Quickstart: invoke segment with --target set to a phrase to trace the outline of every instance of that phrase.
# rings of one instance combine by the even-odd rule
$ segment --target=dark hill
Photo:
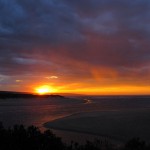
[[[51,97],[56,98],[65,98],[63,96],[59,95],[54,95],[50,94],[44,95],[39,95],[30,93],[20,92],[5,91],[0,91],[0,99],[16,98],[49,98],[49,97],[53,98]]]

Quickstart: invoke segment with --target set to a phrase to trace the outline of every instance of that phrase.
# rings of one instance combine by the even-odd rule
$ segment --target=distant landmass
[[[52,99],[52,97],[59,98],[63,98],[65,97],[60,95],[54,94],[49,94],[41,95],[29,93],[24,92],[20,92],[6,91],[0,91],[0,99],[16,98],[47,98],[51,97]]]

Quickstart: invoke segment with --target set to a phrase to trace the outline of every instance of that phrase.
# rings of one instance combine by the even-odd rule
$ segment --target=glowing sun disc
[[[45,85],[43,86],[41,86],[35,89],[36,93],[41,94],[39,95],[47,94],[53,92],[53,91],[49,86]]]

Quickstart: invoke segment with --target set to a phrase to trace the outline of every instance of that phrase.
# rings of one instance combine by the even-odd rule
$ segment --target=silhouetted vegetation
[[[39,129],[37,127],[33,126],[28,127],[26,128],[22,125],[16,125],[11,129],[4,129],[4,128],[1,124],[0,127],[0,150],[38,150],[47,150],[51,149],[56,150],[62,150],[66,147],[65,146],[61,141],[61,139],[57,137],[49,130],[48,130],[43,133],[41,133]]]
[[[65,98],[63,96],[59,95],[48,95],[50,94],[42,95],[33,94],[29,93],[17,92],[1,91],[0,92],[0,99],[6,99],[13,98],[11,99],[16,98],[14,99],[19,98],[50,98],[48,97],[55,98]]]
[[[77,143],[72,141],[69,145],[64,144],[59,137],[55,136],[50,130],[45,130],[47,131],[41,132],[37,127],[33,126],[30,126],[26,128],[22,125],[15,125],[13,128],[5,129],[1,123],[0,124],[0,150],[148,150],[150,149],[150,145],[146,145],[146,143],[138,138],[134,138],[129,141],[123,146],[119,147],[108,142],[109,141],[96,140],[93,142],[87,141],[85,145],[80,145]]]

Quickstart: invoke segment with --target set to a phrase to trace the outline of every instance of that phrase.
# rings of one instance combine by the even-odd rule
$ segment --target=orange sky
[[[46,1],[40,0],[38,1],[8,1],[10,2],[0,1],[1,10],[0,25],[0,91],[20,91],[35,92],[37,88],[45,85],[49,86],[49,91],[53,93],[55,92],[62,93],[74,93],[94,95],[110,95],[115,94],[119,95],[130,94],[150,94],[150,20],[150,15],[149,11],[150,1],[145,0],[137,1],[126,0],[122,1],[117,1],[117,5],[113,0],[86,0],[86,6],[85,2],[77,0],[53,1]],[[46,89],[39,91],[47,91]]]
[[[145,85],[141,83],[137,83],[135,84],[134,82],[128,81],[128,83],[124,83],[127,81],[121,82],[121,81],[117,83],[116,80],[111,82],[109,79],[98,79],[96,78],[95,80],[87,79],[80,80],[80,82],[77,82],[77,80],[73,81],[73,79],[67,81],[62,78],[62,82],[61,80],[61,76],[60,78],[55,76],[54,78],[48,77],[47,77],[43,80],[39,81],[35,83],[35,80],[34,82],[30,84],[24,85],[22,89],[20,87],[20,91],[36,92],[37,94],[37,89],[43,87],[43,86],[47,86],[49,88],[49,92],[52,93],[70,93],[92,95],[146,95],[150,94],[150,87],[149,85]],[[89,82],[86,81],[88,80]],[[22,82],[24,81],[19,81]]]

